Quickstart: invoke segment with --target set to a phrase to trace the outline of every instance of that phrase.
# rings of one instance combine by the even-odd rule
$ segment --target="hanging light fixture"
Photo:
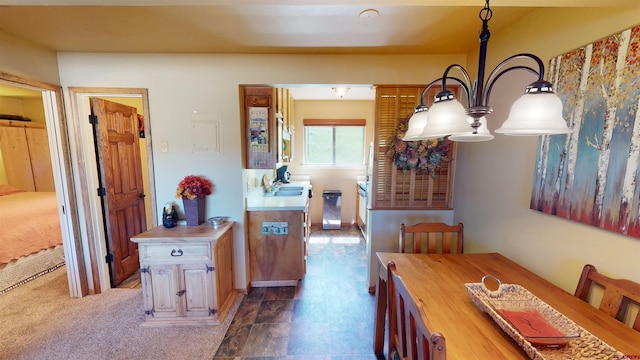
[[[331,89],[342,99],[347,93],[350,89],[349,87],[335,87]]]
[[[494,139],[486,126],[486,115],[491,113],[492,109],[489,105],[490,93],[497,79],[509,71],[519,69],[528,71],[536,75],[538,79],[526,87],[525,93],[513,104],[508,118],[496,132],[508,135],[545,135],[569,133],[571,130],[562,116],[562,103],[554,93],[552,84],[544,79],[544,65],[541,59],[533,54],[525,53],[516,54],[502,61],[489,75],[485,84],[485,69],[487,46],[490,35],[488,23],[492,16],[492,11],[489,6],[489,0],[486,1],[485,7],[478,12],[483,24],[479,38],[480,44],[477,79],[472,83],[467,71],[460,64],[452,64],[447,67],[442,77],[433,81],[424,88],[420,104],[409,121],[407,134],[402,140],[409,141],[449,136],[452,141],[482,141]],[[457,101],[452,91],[447,89],[447,81],[458,83],[465,92],[467,108]],[[434,103],[430,109],[422,102],[426,93],[434,84],[442,84],[442,90],[435,97]],[[535,61],[536,67],[519,64],[508,66],[515,59]],[[456,69],[462,73],[462,79],[449,76],[449,72]]]

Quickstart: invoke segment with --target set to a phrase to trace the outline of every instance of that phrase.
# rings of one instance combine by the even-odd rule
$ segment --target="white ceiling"
[[[0,31],[60,52],[131,52],[154,53],[235,53],[258,54],[432,54],[467,53],[478,45],[477,35],[481,25],[478,14],[485,2],[481,0],[268,0],[111,0],[107,6],[103,0],[0,0]],[[637,6],[638,0],[492,0],[493,17],[489,23],[491,31],[495,34],[537,8],[606,7]],[[360,13],[368,9],[376,9],[379,15],[375,17],[360,17]],[[368,91],[352,89],[343,99],[350,99]],[[301,98],[309,96],[302,88],[292,92]],[[324,88],[327,97],[336,96]]]

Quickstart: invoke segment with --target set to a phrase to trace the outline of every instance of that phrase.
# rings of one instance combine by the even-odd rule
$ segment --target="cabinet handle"
[[[178,291],[176,294],[177,296],[181,296],[185,294],[186,290],[180,290],[182,291]]]
[[[183,251],[180,249],[177,250],[177,252],[174,248],[171,252],[171,256],[172,256],[176,257],[181,256],[183,255]]]

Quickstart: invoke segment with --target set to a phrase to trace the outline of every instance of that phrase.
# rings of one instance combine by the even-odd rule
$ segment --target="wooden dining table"
[[[385,314],[387,310],[386,267],[389,262],[395,262],[398,273],[414,297],[424,303],[426,315],[434,331],[440,332],[446,338],[447,359],[525,359],[529,358],[513,339],[507,335],[489,315],[478,308],[472,301],[464,283],[480,283],[483,275],[492,275],[500,279],[503,284],[516,284],[520,285],[586,330],[631,359],[640,359],[640,333],[530,271],[499,253],[463,254],[424,254],[384,253],[378,252],[379,278],[376,289],[376,309],[373,339],[375,354],[382,355],[384,351]]]

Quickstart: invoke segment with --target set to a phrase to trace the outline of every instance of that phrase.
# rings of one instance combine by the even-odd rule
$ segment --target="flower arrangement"
[[[395,136],[391,139],[387,156],[404,172],[411,169],[415,169],[417,174],[424,174],[428,173],[432,176],[435,176],[435,169],[440,167],[442,163],[450,160],[449,154],[450,144],[450,140],[445,138],[431,139],[416,141],[403,141],[402,139],[406,134],[408,127],[408,118],[399,121]]]
[[[201,176],[189,175],[179,182],[176,192],[176,198],[188,199],[192,200],[193,199],[211,194],[213,185],[210,181]]]

